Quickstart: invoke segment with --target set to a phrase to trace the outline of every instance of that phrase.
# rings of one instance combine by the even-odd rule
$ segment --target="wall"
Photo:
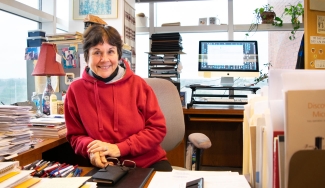
[[[298,52],[302,37],[304,32],[302,31],[296,31],[296,39],[291,41],[289,38],[290,34],[290,31],[280,31],[278,32],[269,32],[269,61],[272,65],[271,69],[295,69],[297,58]],[[279,18],[281,17],[284,11],[285,5],[292,4],[294,5],[301,1],[302,5],[304,2],[300,0],[268,0],[269,4],[275,7],[274,10]],[[291,23],[290,16],[285,16],[282,18],[285,23]]]

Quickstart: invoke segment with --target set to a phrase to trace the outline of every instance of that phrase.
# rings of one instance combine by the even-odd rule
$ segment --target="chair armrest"
[[[211,143],[210,139],[204,134],[200,133],[194,133],[190,134],[188,138],[191,143],[194,144],[195,147],[201,149],[206,149],[210,148],[212,144]]]

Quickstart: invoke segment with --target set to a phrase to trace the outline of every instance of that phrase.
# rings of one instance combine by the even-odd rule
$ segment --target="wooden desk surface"
[[[63,138],[44,138],[44,140],[43,141],[36,144],[35,144],[34,148],[32,148],[24,152],[19,154],[18,156],[13,158],[13,160],[19,161],[20,166],[23,166],[31,163],[37,160],[42,159],[42,153],[51,149],[62,144],[67,142],[67,140],[64,136]]]

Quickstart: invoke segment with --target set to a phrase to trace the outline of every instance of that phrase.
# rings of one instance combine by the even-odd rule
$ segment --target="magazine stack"
[[[29,149],[30,147],[32,133],[28,127],[29,122],[31,117],[32,117],[31,106],[21,106],[5,105],[1,105],[0,108],[0,161],[3,161],[5,159],[11,159],[11,156],[13,156]]]

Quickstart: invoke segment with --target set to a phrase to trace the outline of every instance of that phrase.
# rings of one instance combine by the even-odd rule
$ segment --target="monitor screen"
[[[199,57],[198,70],[200,75],[206,77],[213,77],[218,76],[223,78],[228,76],[231,80],[234,77],[259,77],[259,69],[258,54],[257,41],[199,41]],[[221,83],[221,85],[225,85],[225,83]],[[230,83],[226,85],[230,85],[234,83]]]

